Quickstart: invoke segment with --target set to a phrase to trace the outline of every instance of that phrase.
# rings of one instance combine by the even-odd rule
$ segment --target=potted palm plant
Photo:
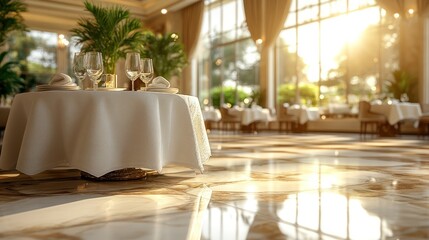
[[[0,100],[3,102],[8,97],[18,92],[20,88],[23,83],[23,79],[19,76],[19,72],[17,70],[19,67],[19,63],[15,61],[8,61],[7,58],[9,51],[8,47],[6,46],[6,42],[9,35],[12,31],[26,31],[26,26],[22,17],[21,13],[26,11],[26,5],[19,0],[0,0],[0,50],[1,48],[0,57]]]
[[[144,46],[141,50],[141,55],[148,58],[152,58],[154,68],[155,76],[161,76],[168,80],[170,79],[170,77],[181,72],[183,68],[187,65],[187,58],[183,48],[183,44],[177,39],[179,39],[178,35],[174,33],[164,34],[155,34],[151,32],[146,32],[144,39]]]
[[[91,13],[93,17],[87,18],[81,18],[78,22],[78,27],[71,29],[72,35],[78,38],[77,43],[82,45],[82,52],[96,51],[102,53],[104,69],[104,74],[108,74],[108,78],[112,79],[112,78],[116,79],[115,65],[118,60],[125,57],[126,52],[131,51],[138,51],[142,43],[143,35],[142,22],[138,19],[132,18],[129,11],[119,6],[104,7],[85,1],[84,3],[85,9]]]
[[[414,91],[413,87],[415,84],[416,79],[412,77],[407,71],[403,70],[397,70],[393,72],[393,79],[385,82],[385,84],[387,88],[387,92],[391,94],[393,98],[399,99],[404,95],[414,97]],[[414,101],[416,99],[409,99]]]

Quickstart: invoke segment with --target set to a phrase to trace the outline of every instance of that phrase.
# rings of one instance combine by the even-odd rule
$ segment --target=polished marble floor
[[[363,140],[356,134],[309,133],[305,134],[279,134],[272,132],[242,135],[211,132],[209,136],[213,156],[205,165],[206,171],[202,175],[189,169],[171,166],[164,169],[163,174],[150,176],[145,180],[117,182],[97,182],[80,179],[80,171],[69,169],[56,169],[32,177],[13,172],[0,171],[0,239],[214,239],[233,240],[250,239],[429,239],[429,140],[411,136],[402,136],[394,138],[368,138]]]

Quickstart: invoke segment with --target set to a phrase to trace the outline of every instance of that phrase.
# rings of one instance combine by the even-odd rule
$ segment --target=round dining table
[[[142,168],[155,170],[161,173],[163,167],[169,164],[174,164],[194,169],[198,172],[203,172],[203,165],[209,158],[211,154],[210,147],[199,102],[196,97],[178,94],[133,91],[82,91],[57,91],[31,92],[16,95],[13,102],[4,135],[2,151],[0,157],[0,168],[5,170],[16,169],[28,175],[33,175],[49,169],[60,167],[69,167],[79,169],[94,176],[99,177],[112,171],[129,168]]]

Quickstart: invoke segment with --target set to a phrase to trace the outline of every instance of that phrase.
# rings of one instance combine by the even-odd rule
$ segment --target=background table
[[[394,125],[401,121],[406,120],[418,121],[419,118],[422,114],[420,105],[417,103],[393,103],[391,104],[372,104],[370,110],[371,112],[378,113],[385,115],[390,125]]]
[[[287,111],[289,112],[287,113],[298,117],[299,124],[304,125],[302,124],[306,124],[309,121],[313,121],[319,119],[320,117],[319,109],[317,108],[307,108],[303,107],[297,108],[293,107],[289,107]]]
[[[191,96],[173,94],[141,92],[51,91],[49,92],[35,92],[16,95],[10,113],[3,140],[3,147],[0,158],[0,169],[16,169],[26,174],[31,175],[60,166],[66,166],[76,168],[98,177],[111,171],[129,167],[153,169],[161,172],[164,165],[175,164],[203,171],[203,164],[211,155],[210,148],[198,99]]]
[[[267,123],[270,121],[272,121],[271,115],[269,109],[263,108],[244,108],[242,112],[242,125],[248,125],[257,122],[262,122]]]
[[[212,107],[208,107],[204,109],[202,113],[205,121],[210,121],[217,122],[221,120],[221,114],[219,109],[216,109]]]

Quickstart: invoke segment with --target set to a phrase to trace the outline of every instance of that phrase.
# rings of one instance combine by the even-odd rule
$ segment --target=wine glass
[[[83,80],[85,79],[86,75],[86,69],[84,65],[84,59],[85,53],[80,52],[76,52],[74,53],[73,64],[73,70],[74,74],[78,80],[78,84],[81,89],[83,89]]]
[[[129,52],[131,53],[127,53],[126,56],[125,69],[127,77],[131,80],[132,84],[131,92],[132,91],[134,91],[134,82],[139,76],[142,70],[142,65],[140,59],[140,54],[135,52]]]
[[[96,91],[98,87],[98,84],[100,80],[100,76],[102,75],[103,71],[103,66],[102,53],[100,52],[87,52],[85,55],[84,60],[84,64],[86,71],[87,74],[93,83],[93,90]]]
[[[152,59],[148,58],[144,58],[142,59],[141,60],[142,67],[141,78],[142,80],[145,84],[145,88],[147,91],[147,84],[150,82],[154,75],[154,71],[153,66]]]

